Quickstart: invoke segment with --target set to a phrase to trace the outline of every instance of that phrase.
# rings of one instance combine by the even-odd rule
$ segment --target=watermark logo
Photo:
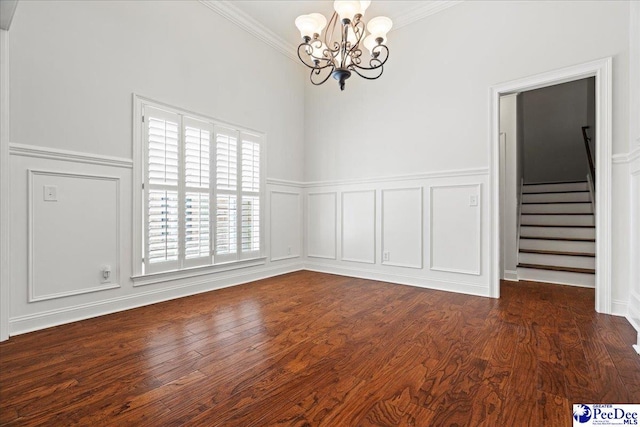
[[[587,422],[591,419],[592,415],[592,411],[590,407],[586,405],[582,404],[573,405],[573,417],[575,421],[582,424]]]
[[[573,427],[603,426],[638,426],[640,408],[640,404],[573,404]]]

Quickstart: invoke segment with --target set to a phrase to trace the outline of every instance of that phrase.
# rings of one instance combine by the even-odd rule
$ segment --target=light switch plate
[[[44,188],[44,201],[57,201],[57,186],[51,185],[45,185]]]

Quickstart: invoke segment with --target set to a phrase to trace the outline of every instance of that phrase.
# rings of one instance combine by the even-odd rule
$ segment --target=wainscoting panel
[[[302,236],[301,221],[302,216],[301,211],[301,198],[299,193],[282,191],[270,191],[270,198],[271,203],[270,210],[270,261],[277,261],[300,257]]]
[[[337,199],[335,191],[326,193],[309,193],[307,199],[307,256],[314,258],[336,259],[337,223]]]
[[[28,269],[29,302],[39,301],[115,288],[119,287],[119,268],[120,228],[119,221],[120,189],[119,178],[115,177],[35,170],[29,170]]]
[[[375,209],[376,205],[375,190],[368,190],[366,191],[350,191],[342,193],[341,215],[342,217],[342,247],[341,260],[346,261],[368,263],[372,264],[375,263],[375,257],[376,235],[375,231],[376,223],[376,214]]]
[[[421,269],[423,257],[423,214],[422,187],[416,188],[382,189],[382,264],[385,265]]]
[[[481,257],[481,184],[471,184],[469,185],[454,185],[432,186],[430,190],[430,258],[430,268],[434,270],[475,275],[480,275]]]

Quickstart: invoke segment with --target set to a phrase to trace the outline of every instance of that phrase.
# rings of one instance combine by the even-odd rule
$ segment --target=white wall
[[[517,106],[519,94],[512,94],[500,97],[500,123],[501,141],[504,141],[503,155],[500,161],[501,173],[504,172],[502,194],[503,200],[502,221],[502,239],[503,245],[501,249],[503,253],[503,278],[509,280],[517,280],[518,248],[518,225],[521,173],[519,161],[520,156],[518,144],[518,121]]]
[[[10,32],[10,205],[11,289],[10,330],[12,334],[170,298],[236,284],[301,268],[302,236],[302,189],[294,183],[303,179],[304,74],[300,66],[196,1],[90,1],[21,1],[18,6]],[[132,279],[132,191],[132,93],[263,132],[267,134],[266,261],[254,267],[134,287]],[[43,202],[42,185],[57,185],[59,202]],[[104,264],[112,265],[112,279],[108,284],[92,271]],[[101,195],[93,200],[86,196],[93,193]]]
[[[524,136],[524,175],[525,183],[576,181],[584,181],[589,171],[589,165],[584,144],[581,127],[595,123],[594,101],[595,97],[595,78],[589,78],[529,91],[522,92]],[[593,127],[588,130],[590,136],[595,135]],[[590,100],[592,117],[589,116],[589,106]],[[595,158],[595,150],[591,153]]]
[[[389,38],[390,58],[382,78],[372,82],[353,77],[347,81],[346,89],[343,93],[332,83],[319,87],[307,85],[305,89],[305,179],[317,185],[327,185],[339,192],[356,185],[378,190],[395,182],[396,177],[410,178],[442,172],[438,185],[450,185],[466,173],[477,174],[467,178],[468,184],[487,183],[489,163],[490,88],[502,83],[607,57],[613,56],[613,153],[628,152],[629,52],[629,2],[591,2],[569,1],[541,2],[500,2],[468,1],[390,33]],[[488,247],[484,239],[481,248],[481,277],[472,277],[453,272],[435,272],[428,268],[416,271],[405,268],[392,274],[409,277],[404,281],[438,283],[445,289],[457,289],[452,283],[476,284],[485,294],[489,294]],[[624,310],[628,299],[628,278],[626,273],[614,279],[613,299],[616,310]],[[623,229],[616,229],[614,239],[614,271],[629,270],[626,264],[616,258],[626,246],[627,236]],[[454,232],[451,241],[457,254],[452,262],[467,263],[466,246],[462,245],[460,235]],[[352,270],[348,263],[313,260],[327,271]],[[482,205],[481,236],[488,235],[490,212]],[[614,194],[614,212],[628,209],[624,196]],[[372,276],[383,277],[392,270],[383,267]],[[431,221],[429,210],[425,209],[424,223]],[[617,176],[614,172],[613,188],[618,187]],[[460,230],[471,226],[464,222]],[[424,181],[424,189],[432,184]]]

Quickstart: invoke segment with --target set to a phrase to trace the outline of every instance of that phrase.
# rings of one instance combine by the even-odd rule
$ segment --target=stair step
[[[536,225],[531,226],[529,225],[521,225],[520,229],[521,235],[532,237],[551,238],[588,239],[595,238],[595,227],[585,227],[577,226],[579,227],[565,226],[551,227]]]
[[[596,263],[596,257],[572,255],[564,255],[559,251],[540,251],[544,253],[533,253],[522,251],[520,251],[518,255],[518,263],[522,265],[540,265],[567,268],[595,269]]]
[[[584,202],[580,203],[522,203],[521,214],[532,214],[543,213],[560,214],[566,212],[574,213],[591,214],[593,213],[592,204],[589,202]]]
[[[524,215],[542,215],[540,216],[548,215],[569,216],[592,216],[592,214],[588,214],[583,212],[558,212],[556,213],[552,212],[534,212],[530,213],[522,214]]]
[[[561,224],[521,224],[521,226],[532,227],[539,227],[558,228],[595,228],[595,225],[581,225]]]
[[[540,250],[564,252],[573,252],[596,253],[596,247],[595,242],[591,241],[559,240],[529,239],[525,238],[520,240],[519,245],[520,250]]]
[[[581,191],[588,190],[588,185],[586,181],[577,181],[575,182],[545,183],[527,184],[523,185],[523,193],[526,193],[530,191],[534,192],[551,191]]]
[[[540,254],[551,255],[573,256],[590,257],[596,257],[595,253],[585,252],[558,251],[550,250],[528,249],[520,249],[519,252],[522,253]]]
[[[595,269],[583,268],[568,267],[554,266],[534,264],[518,264],[518,268],[527,268],[543,270],[558,271],[587,274],[595,274]]]
[[[590,202],[590,196],[589,192],[580,191],[578,192],[570,192],[538,193],[522,193],[522,203],[531,203],[536,202],[540,203],[551,202]]]
[[[574,238],[555,237],[551,237],[529,236],[522,236],[521,234],[520,239],[545,240],[556,241],[561,241],[584,242],[596,242],[595,238],[580,238],[572,237]]]
[[[564,201],[558,200],[560,201],[523,201],[522,204],[525,205],[540,205],[557,204],[555,205],[564,204],[586,204],[586,203],[590,204],[590,201],[579,201],[581,200],[573,201]]]
[[[572,193],[589,193],[589,190],[551,190],[547,191],[523,191],[523,195],[544,194],[551,194]]]
[[[537,225],[560,226],[595,226],[595,221],[594,216],[591,214],[567,215],[559,214],[521,214],[521,225]]]
[[[517,274],[519,280],[528,280],[558,284],[562,284],[582,287],[595,288],[595,274],[589,274],[552,270],[545,270],[539,269],[518,267]]]

